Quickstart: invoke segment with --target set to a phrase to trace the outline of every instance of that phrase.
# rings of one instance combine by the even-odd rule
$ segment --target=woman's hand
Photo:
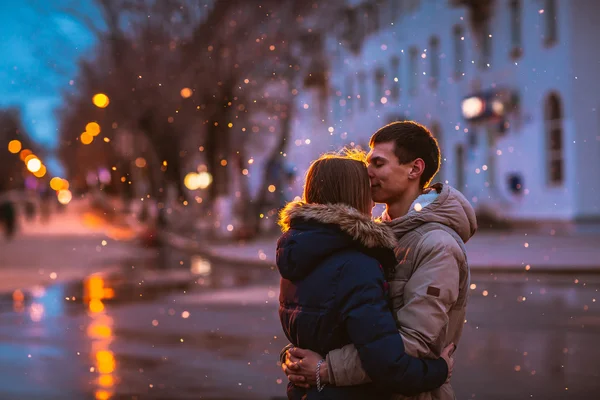
[[[288,377],[289,381],[299,387],[308,388],[312,385],[316,385],[316,373],[317,363],[324,358],[314,351],[297,348],[291,348],[286,353],[286,359],[282,366],[283,371]],[[327,363],[322,363],[320,369],[320,379],[322,384],[329,384],[328,368]]]

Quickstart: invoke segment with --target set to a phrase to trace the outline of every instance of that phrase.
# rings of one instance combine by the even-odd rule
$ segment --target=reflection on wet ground
[[[278,274],[273,269],[238,265],[211,264],[207,259],[167,250],[154,260],[129,260],[111,273],[89,276],[86,281],[10,293],[0,299],[0,399],[268,399],[284,395],[286,381],[277,364],[279,351],[287,342],[281,331],[277,314]],[[457,365],[453,381],[459,399],[594,399],[600,388],[600,349],[596,344],[600,334],[600,309],[597,301],[600,276],[486,275],[473,275],[470,303],[463,338],[457,353]]]

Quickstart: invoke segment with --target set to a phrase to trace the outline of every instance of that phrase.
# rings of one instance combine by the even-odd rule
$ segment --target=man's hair
[[[426,127],[414,121],[398,121],[389,124],[381,128],[371,137],[370,145],[372,148],[375,144],[394,142],[394,152],[400,164],[405,164],[420,158],[424,161],[425,167],[420,179],[421,189],[428,186],[439,169],[441,161],[440,149],[437,141]]]
[[[304,201],[308,203],[325,204],[346,204],[366,214],[371,214],[372,203],[370,189],[370,182],[364,154],[357,151],[347,151],[346,154],[326,154],[313,162],[307,172],[303,197]]]

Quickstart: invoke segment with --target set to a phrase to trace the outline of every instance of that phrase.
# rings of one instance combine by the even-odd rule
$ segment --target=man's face
[[[371,192],[373,200],[377,203],[392,203],[403,196],[409,185],[409,174],[412,168],[411,163],[400,165],[398,159],[394,153],[394,142],[376,143],[368,155],[368,169],[371,185]]]

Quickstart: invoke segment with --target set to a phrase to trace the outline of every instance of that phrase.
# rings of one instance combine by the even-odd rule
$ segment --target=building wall
[[[600,12],[600,2],[584,1],[567,9],[565,18],[572,29],[570,33],[572,42],[580,45],[571,46],[569,58],[571,65],[567,78],[572,88],[571,101],[565,113],[569,113],[577,133],[569,145],[573,147],[576,157],[573,163],[573,182],[572,189],[576,196],[576,210],[575,217],[582,220],[593,218],[597,219],[600,215],[600,152],[600,81],[598,74],[600,63],[600,52],[594,42],[600,35],[600,27],[597,16]]]
[[[574,43],[589,43],[599,28],[592,21],[600,4],[585,1],[575,7],[569,0],[556,0],[556,41],[547,43],[548,1],[521,1],[520,38],[521,55],[513,53],[510,0],[495,0],[489,27],[491,49],[489,61],[481,64],[483,43],[476,38],[469,23],[467,9],[444,0],[404,1],[403,13],[393,20],[390,1],[378,1],[379,30],[366,36],[358,53],[352,52],[338,40],[330,42],[331,92],[328,124],[334,128],[333,145],[340,147],[347,144],[366,145],[371,134],[390,121],[404,118],[418,121],[436,130],[443,152],[443,166],[438,178],[456,186],[463,182],[461,189],[477,208],[490,208],[512,220],[553,219],[567,220],[600,215],[597,201],[600,181],[594,173],[600,166],[600,142],[598,130],[599,82],[593,75],[600,59],[600,54],[591,47]],[[518,94],[518,108],[506,116],[507,130],[499,135],[499,122],[469,123],[462,118],[461,103],[463,97],[487,90],[498,90],[503,87]],[[551,183],[549,179],[549,136],[544,107],[550,94],[558,96],[562,108],[563,178],[560,184]],[[455,26],[461,26],[464,39],[459,42],[463,47],[462,67],[456,75],[454,31]],[[511,192],[508,179],[513,173],[522,176],[523,190],[518,194]],[[376,72],[379,67],[384,71],[383,90],[378,92]],[[432,59],[438,59],[438,78],[432,81]],[[416,54],[416,71],[410,68],[411,48]],[[393,57],[400,59],[399,70],[392,71]],[[458,146],[465,150],[463,164],[458,159]],[[438,40],[438,52],[430,46],[433,36]],[[400,95],[396,100],[393,95],[394,85],[399,87]],[[365,77],[364,88],[358,81],[362,73]],[[363,109],[359,95],[367,100]],[[411,93],[411,80],[415,91]]]

